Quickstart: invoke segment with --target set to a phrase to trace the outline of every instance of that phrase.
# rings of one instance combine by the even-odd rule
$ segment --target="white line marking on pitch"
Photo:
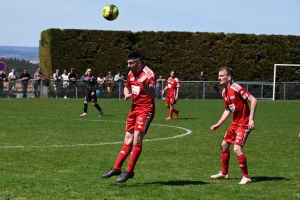
[[[116,144],[121,144],[124,142],[122,141],[120,142],[112,142],[93,144],[83,144],[65,145],[58,145],[40,146],[0,146],[0,149],[17,148],[50,148],[69,147],[88,146],[98,146]],[[188,129],[182,127],[167,125],[155,124],[151,124],[157,126],[162,126],[180,129],[185,130],[186,132],[182,134],[170,137],[163,138],[147,139],[142,140],[145,142],[157,141],[161,140],[165,140],[174,139],[186,136],[192,133],[192,131]],[[63,120],[61,119],[70,120],[83,120],[81,119],[74,119],[56,118],[48,118],[38,117],[38,118],[55,120],[58,119]],[[85,120],[88,121],[98,121],[115,122],[119,122],[121,121],[105,120]],[[12,115],[11,117],[13,117]]]

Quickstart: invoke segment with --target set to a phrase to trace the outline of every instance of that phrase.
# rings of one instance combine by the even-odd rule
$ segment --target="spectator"
[[[56,97],[57,99],[58,97],[58,92],[61,80],[62,80],[62,75],[60,73],[59,69],[56,69],[55,73],[53,74],[54,84],[54,90]]]
[[[98,85],[99,87],[98,88],[100,92],[100,97],[104,95],[103,94],[105,90],[105,77],[101,74],[103,73],[99,73],[98,77],[97,78]]]
[[[161,95],[163,88],[163,81],[164,83],[165,79],[163,79],[161,75],[160,75],[158,79],[156,81],[156,97],[157,99],[161,99],[162,97],[162,93]]]
[[[197,78],[198,83],[199,81],[199,86],[198,84],[199,88],[198,99],[202,99],[203,97],[204,87],[205,83],[207,80],[207,79],[203,71],[201,71],[199,76]]]
[[[63,90],[65,91],[65,95],[64,98],[67,99],[67,93],[69,85],[69,81],[67,73],[67,70],[65,69],[64,68],[63,73],[61,76],[63,82],[62,86],[63,84]]]
[[[173,111],[175,114],[175,118],[178,118],[179,110],[176,110],[174,106],[176,103],[178,99],[179,89],[180,86],[178,78],[176,78],[176,73],[173,69],[173,71],[171,71],[170,76],[167,81],[167,85],[166,86],[162,92],[162,96],[164,94],[165,90],[167,90],[166,101],[166,105],[169,110],[169,115],[166,119],[166,120],[170,120],[172,119]]]
[[[16,84],[16,82],[17,78],[18,80],[18,73],[14,70],[16,69],[12,69],[12,71],[10,72],[8,76],[9,84],[9,94],[11,94],[13,90],[17,89],[15,88]]]
[[[118,72],[115,76],[114,79],[114,83],[115,83],[114,86],[116,86],[115,84],[119,84],[118,85],[119,98],[121,98],[121,92],[122,92],[124,88],[123,89],[124,81],[124,77],[120,72],[119,70]]]
[[[28,82],[31,78],[30,74],[28,73],[26,69],[24,69],[22,74],[21,72],[20,78],[22,81],[22,88],[23,98],[27,98],[27,94]]]
[[[119,70],[118,73],[115,75],[114,80],[115,82],[119,81],[120,82],[124,81],[124,76],[122,75],[121,74]]]
[[[112,76],[110,71],[108,71],[108,74],[105,79],[105,84],[107,91],[107,97],[110,98],[111,98],[112,92],[112,90],[115,84],[114,79],[114,77]]]
[[[69,90],[70,94],[69,97],[73,97],[74,98],[76,97],[76,93],[77,83],[78,76],[74,69],[75,68],[71,68],[71,69],[68,75],[69,85]]]
[[[92,75],[92,69],[90,68],[89,67],[86,71],[83,81],[87,82],[86,83],[86,91],[84,105],[84,113],[79,116],[83,117],[87,116],[88,104],[90,102],[92,102],[93,106],[99,111],[99,113],[98,117],[101,117],[103,114],[104,113],[101,108],[97,102],[96,90],[97,88],[97,82],[96,78]]]
[[[2,96],[4,92],[4,81],[8,80],[7,79],[5,74],[4,71],[0,71],[0,95]]]
[[[37,68],[37,70],[34,74],[34,90],[35,98],[40,98],[41,84],[41,82],[44,78],[43,74],[40,69],[41,68]]]
[[[128,67],[132,70],[128,75],[125,85],[124,92],[125,100],[132,99],[132,104],[131,109],[127,118],[126,125],[126,130],[124,142],[121,150],[117,158],[114,166],[106,173],[101,176],[104,178],[109,178],[112,176],[121,175],[121,168],[126,158],[130,155],[128,166],[125,172],[115,180],[118,182],[124,182],[134,177],[134,169],[140,155],[142,151],[142,142],[153,119],[155,114],[155,75],[153,71],[144,65],[141,55],[135,52],[130,54],[127,59]]]

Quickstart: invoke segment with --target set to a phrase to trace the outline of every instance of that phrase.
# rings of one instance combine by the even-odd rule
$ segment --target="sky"
[[[194,32],[213,32],[234,33],[278,35],[295,35],[300,36],[300,0],[186,0],[182,1],[176,0],[111,0],[107,1],[99,0],[1,0],[0,22],[0,46],[14,46],[35,47],[39,46],[40,35],[42,31],[52,28],[67,29],[77,29],[100,30],[130,31],[134,32],[145,31],[171,31]],[[113,21],[108,21],[103,18],[102,13],[102,8],[107,4],[113,4],[117,6],[119,10],[119,15],[117,19]]]

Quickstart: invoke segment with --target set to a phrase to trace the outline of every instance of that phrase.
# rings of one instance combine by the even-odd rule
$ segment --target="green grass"
[[[168,111],[163,100],[156,100],[157,108],[156,115],[143,144],[143,150],[135,170],[135,177],[122,184],[115,182],[116,177],[105,179],[100,177],[113,165],[122,145],[126,118],[132,101],[99,99],[99,102],[105,113],[102,118],[98,118],[96,109],[89,103],[88,117],[83,118],[79,117],[83,110],[83,99],[8,99],[0,98],[1,108],[0,151],[1,156],[0,175],[0,199],[118,199],[222,199],[300,199],[300,182],[299,139],[298,135],[300,131],[299,120],[300,101],[259,101],[255,120],[256,130],[251,133],[244,149],[247,158],[249,170],[253,183],[245,185],[239,185],[241,174],[236,158],[232,152],[229,171],[231,178],[227,180],[213,180],[209,177],[221,169],[219,144],[232,118],[215,132],[210,132],[210,126],[218,121],[224,109],[222,100],[179,100],[176,106],[180,111],[180,118],[176,120],[166,121]],[[186,134],[190,129],[192,133],[181,137],[177,136]],[[128,167],[126,161],[124,168]]]

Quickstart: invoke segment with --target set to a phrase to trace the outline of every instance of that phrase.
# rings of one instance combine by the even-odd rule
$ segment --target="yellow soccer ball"
[[[115,5],[111,4],[107,4],[102,10],[102,14],[105,19],[111,21],[115,20],[118,16],[119,15],[119,11],[117,7]]]

